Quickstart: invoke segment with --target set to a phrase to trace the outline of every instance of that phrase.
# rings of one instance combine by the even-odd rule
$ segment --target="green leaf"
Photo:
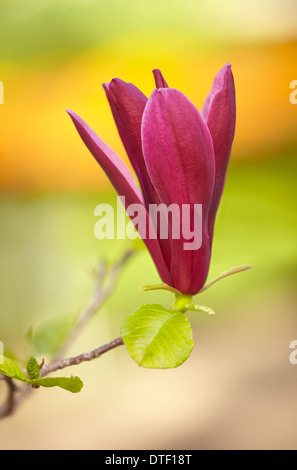
[[[22,381],[28,383],[28,380],[25,374],[20,367],[11,360],[5,357],[0,355],[0,373],[8,377]]]
[[[75,376],[76,377],[72,376],[70,378],[64,377],[55,377],[41,378],[34,380],[30,382],[33,386],[34,385],[50,388],[48,387],[54,387],[56,386],[71,392],[76,393],[80,392],[83,386],[83,383],[79,377]]]
[[[5,356],[8,360],[9,359],[14,362],[20,366],[25,368],[25,362],[14,353],[6,347],[5,350]]]
[[[38,379],[40,376],[40,369],[37,360],[32,355],[28,361],[26,367],[27,373],[30,379]]]
[[[28,384],[28,385],[48,387],[54,387],[56,386],[71,392],[76,393],[80,392],[83,386],[83,383],[79,377],[75,377],[71,376],[70,378],[64,377],[43,378],[39,378],[40,374],[38,363],[34,357],[30,358],[27,364],[27,370],[29,377],[30,375],[31,380],[28,379],[25,374],[20,367],[16,365],[13,361],[1,355],[0,356],[0,373],[11,378],[19,380]],[[38,378],[37,373],[36,364],[38,368]],[[36,378],[32,378],[35,374]]]
[[[193,335],[191,327],[187,319],[181,312],[173,310],[167,310],[160,305],[156,304],[140,306],[136,311],[128,316],[121,328],[121,334],[124,341],[132,358],[142,367],[162,369],[178,367],[188,358],[193,348]]]

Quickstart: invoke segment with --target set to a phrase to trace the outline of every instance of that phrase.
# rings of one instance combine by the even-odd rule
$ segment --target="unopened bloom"
[[[131,204],[142,204],[146,210],[148,224],[151,224],[148,206],[164,204],[168,207],[172,204],[176,204],[180,207],[187,205],[192,208],[198,204],[202,205],[202,243],[200,248],[195,250],[185,250],[183,234],[176,240],[169,234],[168,240],[157,236],[143,238],[163,282],[186,295],[193,295],[200,291],[205,283],[209,268],[215,219],[224,186],[226,174],[235,128],[235,93],[233,77],[230,64],[227,64],[217,73],[201,114],[190,100],[181,91],[169,87],[160,71],[154,70],[156,87],[148,99],[138,88],[117,78],[103,85],[122,141],[140,184],[140,189],[125,164],[109,146],[78,116],[73,111],[68,111],[83,141],[101,166],[120,196],[125,196],[126,209]]]

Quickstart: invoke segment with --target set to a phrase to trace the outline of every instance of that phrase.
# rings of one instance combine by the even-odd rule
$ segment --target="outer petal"
[[[154,68],[153,73],[155,80],[156,88],[168,88],[168,85],[163,76],[160,70],[159,69],[155,69]]]
[[[135,203],[144,206],[143,197],[134,180],[129,170],[124,163],[112,149],[100,139],[98,135],[77,115],[71,111],[67,111],[71,118],[80,136],[85,144],[102,168],[110,180],[112,184],[120,196],[125,196],[125,207]],[[169,273],[164,261],[158,240],[153,238],[145,238],[144,241],[155,263],[161,277],[163,281],[170,284],[171,280]],[[147,217],[147,227],[150,223],[149,214],[146,211]]]
[[[109,84],[103,84],[113,115],[120,136],[128,156],[137,175],[143,192],[146,205],[151,201],[156,201],[156,196],[155,191],[151,184],[144,161],[142,152],[141,135],[141,124],[143,112],[147,101],[146,96],[136,87],[132,83],[127,83],[115,77]]]
[[[199,112],[186,96],[176,89],[168,88],[161,88],[153,92],[146,106],[142,122],[142,136],[143,152],[149,175],[161,201],[168,206],[173,203],[177,203],[182,210],[182,204],[190,204],[193,209],[193,204],[202,204],[202,247],[197,250],[184,251],[184,236],[177,240],[171,239],[171,258],[170,271],[175,287],[185,294],[196,294],[205,282],[209,268],[210,254],[208,235],[208,214],[213,192],[214,182],[214,156],[212,140],[208,129]]]
[[[234,81],[230,63],[226,64],[218,73],[214,80],[211,91],[204,104],[203,115],[211,134],[213,140],[215,155],[215,163],[216,169],[215,180],[215,184],[213,196],[209,214],[209,232],[210,240],[212,240],[216,214],[218,209],[224,187],[229,159],[235,131],[236,112],[235,93]]]
[[[160,203],[159,199],[149,177],[143,156],[141,138],[141,125],[143,112],[147,101],[146,96],[136,87],[133,84],[127,83],[117,78],[112,80],[109,84],[104,84],[103,86],[110,104],[113,115],[115,121],[122,141],[134,169],[138,177],[142,190],[144,198],[144,202],[147,208],[150,203],[156,204]],[[160,245],[163,257],[168,267],[170,262],[170,254],[168,244],[163,240],[159,240]]]
[[[106,174],[115,188],[119,195],[124,195],[128,204],[139,202],[143,203],[143,197],[135,182],[131,173],[124,163],[112,149],[103,141],[99,137],[74,111],[67,110],[80,136],[89,150],[103,169]]]

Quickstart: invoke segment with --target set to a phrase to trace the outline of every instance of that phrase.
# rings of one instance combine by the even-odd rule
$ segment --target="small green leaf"
[[[14,353],[6,347],[5,350],[5,356],[8,360],[9,359],[17,364],[19,364],[20,367],[24,367],[25,369],[25,362]]]
[[[19,366],[12,361],[12,360],[0,355],[0,373],[8,377],[22,381],[28,383],[28,380],[25,374]]]
[[[71,392],[76,393],[80,392],[83,386],[83,383],[79,377],[75,376],[75,377],[71,376],[70,378],[64,377],[55,377],[41,378],[34,380],[30,382],[33,386],[34,385],[50,388],[48,387],[54,387],[56,386]]]
[[[27,373],[30,379],[38,379],[40,376],[40,371],[38,363],[36,359],[32,355],[28,361],[26,367]]]
[[[70,378],[64,377],[43,378],[39,378],[32,379],[32,375],[37,375],[36,365],[37,363],[39,375],[40,373],[38,364],[35,358],[31,357],[27,364],[27,371],[29,376],[29,369],[31,376],[31,380],[28,379],[23,371],[11,360],[5,357],[0,355],[0,373],[8,377],[19,380],[28,384],[28,385],[48,387],[59,387],[74,393],[80,392],[83,386],[83,383],[79,377],[75,377],[71,376]]]
[[[193,335],[191,327],[187,319],[181,312],[173,310],[167,310],[160,305],[156,304],[140,306],[136,311],[128,316],[121,328],[121,334],[131,356],[141,367],[162,369],[178,367],[189,357],[193,347]]]

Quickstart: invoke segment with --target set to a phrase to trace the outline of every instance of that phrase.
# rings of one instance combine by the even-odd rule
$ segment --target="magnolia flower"
[[[164,204],[168,207],[172,204],[176,204],[180,207],[187,204],[192,210],[198,203],[202,208],[202,218],[201,223],[202,243],[199,249],[185,250],[183,233],[178,240],[169,235],[167,239],[160,237],[155,226],[155,236],[143,238],[163,282],[185,295],[194,295],[202,289],[206,281],[209,269],[215,219],[223,190],[229,158],[235,130],[235,93],[233,77],[230,64],[226,64],[216,75],[210,92],[206,100],[201,114],[190,100],[181,91],[169,87],[160,71],[153,70],[156,87],[148,99],[138,88],[117,78],[103,85],[121,139],[140,184],[140,190],[126,165],[110,147],[74,112],[68,111],[83,141],[107,175],[119,195],[125,197],[125,208],[134,203],[141,204],[145,209],[148,226],[152,225],[149,212],[150,204]]]

